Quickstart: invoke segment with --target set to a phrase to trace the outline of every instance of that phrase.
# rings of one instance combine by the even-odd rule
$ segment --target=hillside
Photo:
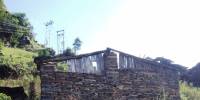
[[[22,87],[24,88],[24,92],[29,96],[34,95],[35,98],[39,98],[40,92],[40,79],[38,75],[37,74],[37,70],[36,66],[34,62],[34,58],[38,56],[38,52],[39,52],[44,49],[44,47],[36,42],[33,35],[33,28],[31,24],[26,16],[26,14],[22,13],[11,13],[7,10],[5,4],[4,6],[3,0],[0,0],[0,87]]]
[[[10,67],[11,68],[16,71],[19,76],[23,76],[24,75],[33,73],[34,70],[36,70],[36,66],[33,61],[34,57],[38,56],[37,55],[37,53],[30,52],[17,48],[13,48],[3,47],[2,50],[2,55],[0,57],[1,61],[1,65],[5,65]]]

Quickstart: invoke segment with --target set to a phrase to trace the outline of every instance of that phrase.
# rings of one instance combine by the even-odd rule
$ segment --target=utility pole
[[[63,53],[64,49],[65,49],[65,45],[64,34],[65,34],[64,30],[58,30],[57,33],[57,53],[59,54]]]
[[[51,38],[51,33],[50,35],[51,31],[51,28],[53,28],[49,26],[52,26],[54,22],[51,20],[50,21],[45,23],[46,28],[45,39],[45,47],[48,47],[49,46],[50,48],[51,44],[50,42]]]

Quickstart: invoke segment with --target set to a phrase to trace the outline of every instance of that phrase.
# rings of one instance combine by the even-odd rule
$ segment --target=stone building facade
[[[99,52],[77,56],[77,57],[55,58],[47,60],[41,61],[38,65],[40,69],[41,83],[41,100],[180,100],[179,91],[179,82],[178,84],[179,77],[178,73],[175,67],[171,66],[164,65],[154,62],[143,59],[115,50],[111,49],[107,49],[107,50]],[[57,63],[63,61],[68,64],[68,72],[61,72],[56,69]],[[72,58],[74,63],[69,63]],[[97,54],[99,56],[93,56]],[[89,67],[89,65],[93,65]]]

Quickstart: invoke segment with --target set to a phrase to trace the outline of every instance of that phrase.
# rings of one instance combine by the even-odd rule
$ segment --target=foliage
[[[5,11],[6,9],[5,4],[4,6],[3,0],[0,0],[0,11]]]
[[[82,43],[82,42],[78,37],[74,40],[73,47],[75,54],[76,54],[78,50],[80,50]]]
[[[21,43],[19,42],[21,38],[23,35],[23,33],[17,32],[16,33],[11,35],[10,39],[10,43],[12,47],[16,47]]]
[[[38,51],[38,55],[40,55],[37,57],[47,57],[54,56],[55,55],[55,51],[54,50],[50,48],[45,48],[47,49],[42,49]]]
[[[0,56],[0,64],[6,65],[10,67],[15,70],[18,74],[23,75],[27,73],[28,74],[32,73],[35,69],[36,71],[36,66],[33,61],[33,58],[37,56],[37,54],[35,53],[29,52],[21,49],[15,48],[10,48],[4,47],[2,50],[2,54],[4,55]]]
[[[3,0],[1,0],[0,3],[0,23],[1,27],[0,25],[1,33],[0,31],[1,36],[0,38],[5,42],[9,42],[12,47],[18,47],[20,43],[19,44],[20,39],[24,36],[28,36],[30,38],[34,37],[32,35],[32,30],[33,28],[28,19],[29,18],[27,18],[25,13],[13,13],[13,14],[8,12],[6,9],[4,3],[3,5]]]
[[[57,64],[57,70],[66,72],[68,67],[68,65],[64,62],[60,62],[58,63]]]
[[[35,77],[34,77],[31,75],[27,76],[24,76],[18,79],[14,80],[9,79],[5,80],[0,80],[0,86],[3,87],[18,87],[22,86],[24,89],[26,94],[29,96],[30,90],[30,83],[34,82],[35,86],[34,89],[35,87],[35,96],[36,100],[39,100],[41,91],[40,86],[40,82],[41,84],[40,78],[39,76]]]
[[[15,13],[11,15],[14,15],[12,16],[18,19],[18,25],[22,26],[23,27],[31,27],[31,25],[29,21],[28,22],[28,18],[27,18],[25,13]]]
[[[74,56],[75,54],[72,49],[68,47],[65,51],[64,49],[63,55],[68,56]]]
[[[200,88],[194,87],[193,88],[192,84],[188,84],[185,82],[179,82],[180,88],[180,92],[181,100],[199,100],[200,96]]]
[[[12,100],[10,96],[5,95],[7,94],[0,93],[0,100]]]
[[[42,49],[44,48],[35,41],[32,35],[32,30],[33,28],[28,19],[25,13],[10,13],[6,8],[3,2],[3,0],[0,0],[0,65],[5,65],[13,69],[21,76],[14,80],[8,79],[4,80],[0,80],[0,86],[5,86],[12,87],[23,86],[25,89],[25,91],[28,95],[29,83],[34,81],[36,85],[36,95],[39,100],[40,88],[40,81],[39,77],[36,77],[32,74],[36,72],[36,66],[34,62],[33,61],[36,56],[38,56],[37,52],[32,52],[37,49]],[[23,37],[27,37],[30,39],[30,43],[31,43],[29,46],[25,45],[20,46],[22,38]],[[12,48],[4,47],[4,43],[6,43],[6,46],[16,47],[20,47],[25,49],[25,50],[17,48]],[[48,49],[50,55],[53,55],[55,52],[52,50]],[[0,100],[8,100],[6,99],[2,99],[0,93]],[[26,51],[28,47],[29,51]]]

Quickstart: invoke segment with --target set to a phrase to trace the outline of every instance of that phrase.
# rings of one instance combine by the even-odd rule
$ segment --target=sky
[[[56,51],[57,44],[56,31],[63,29],[65,30],[65,40],[66,44],[65,47],[72,47],[73,41],[78,36],[83,42],[81,49],[79,53],[84,53],[96,51],[106,49],[106,47],[112,48],[140,57],[164,57],[173,60],[175,63],[183,65],[187,67],[192,67],[197,64],[200,60],[200,47],[199,45],[200,41],[199,37],[200,31],[200,0],[4,0],[7,7],[10,12],[24,12],[27,16],[34,28],[34,33],[36,33],[36,39],[39,43],[44,44],[44,38],[46,29],[44,24],[50,20],[54,20],[54,24],[51,27],[51,43],[50,47],[54,48]]]

